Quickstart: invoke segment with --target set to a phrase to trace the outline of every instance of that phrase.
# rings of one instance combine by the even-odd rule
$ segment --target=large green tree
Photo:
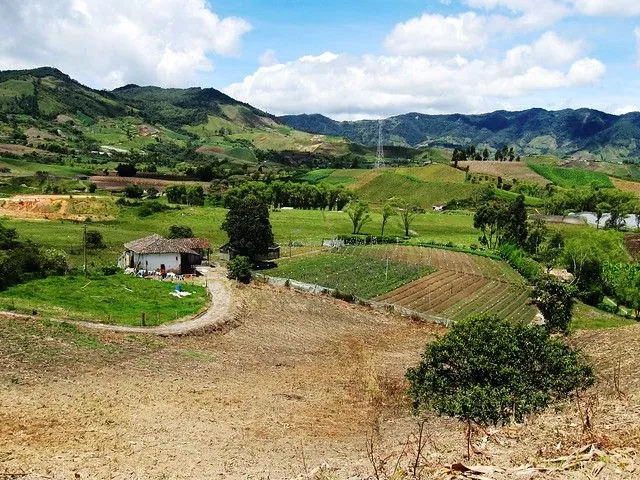
[[[577,292],[573,286],[563,281],[548,275],[540,277],[535,281],[533,290],[531,293],[531,302],[538,307],[545,319],[545,326],[548,331],[552,333],[559,332],[567,334],[569,328],[575,303],[575,296]]]
[[[238,254],[252,258],[256,255],[264,254],[268,252],[269,247],[274,243],[274,238],[269,218],[269,211],[267,205],[262,201],[254,196],[250,196],[236,201],[230,208],[222,225],[222,229],[227,232],[229,239],[229,244]]]
[[[526,415],[541,411],[554,401],[565,398],[578,389],[586,388],[594,383],[594,376],[591,367],[581,362],[578,353],[565,344],[560,338],[554,338],[540,326],[502,320],[494,316],[477,316],[455,323],[446,335],[427,346],[420,363],[415,367],[409,369],[406,376],[410,384],[409,392],[415,412],[432,411],[459,419],[466,424],[467,456],[471,455],[471,436],[473,423],[483,426],[504,424],[512,420],[521,421]]]
[[[369,213],[369,206],[367,202],[361,201],[352,201],[346,206],[346,211],[352,223],[352,233],[356,234],[360,233],[361,228],[368,222],[372,219]]]

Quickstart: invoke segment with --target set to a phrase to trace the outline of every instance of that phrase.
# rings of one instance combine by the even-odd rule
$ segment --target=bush
[[[554,401],[570,396],[574,391],[588,387],[595,382],[592,367],[581,362],[577,352],[539,326],[520,323],[512,323],[494,316],[476,316],[454,324],[445,336],[427,346],[419,365],[408,370],[406,377],[410,382],[409,392],[416,413],[425,410],[457,418],[467,424],[467,450],[470,455],[471,427],[473,422],[483,426],[504,424],[512,419],[521,422],[526,415],[541,411]]]
[[[102,249],[106,248],[106,244],[104,242],[101,232],[92,230],[86,232],[85,240],[86,242],[86,247],[89,249]]]
[[[105,276],[111,276],[121,272],[121,270],[118,266],[114,265],[107,265],[102,267],[102,271]]]
[[[95,193],[97,189],[97,185],[94,183],[90,183],[87,188],[89,193]]]
[[[503,244],[499,249],[500,256],[505,260],[526,279],[532,282],[543,274],[543,268],[521,248],[512,244]]]
[[[133,199],[139,199],[143,197],[144,193],[143,188],[137,185],[127,185],[124,190],[124,193],[125,197]]]
[[[567,333],[571,321],[573,308],[576,301],[574,297],[577,292],[575,287],[553,277],[547,275],[539,278],[535,282],[533,291],[531,293],[532,303],[537,306],[545,319],[545,326],[549,332],[556,332]]]
[[[159,212],[169,209],[169,207],[160,203],[156,201],[149,201],[151,202],[146,202],[141,205],[137,213],[139,217],[147,217]]]
[[[230,260],[227,265],[228,273],[228,278],[237,280],[242,282],[247,283],[251,280],[252,274],[251,267],[251,263],[248,257],[244,256],[237,256]]]
[[[172,239],[181,238],[193,238],[194,236],[193,232],[191,228],[187,226],[177,225],[173,225],[169,227],[169,233],[168,238]]]
[[[65,275],[69,270],[69,268],[66,254],[62,251],[55,249],[46,249],[41,252],[41,262],[42,268],[46,275]]]

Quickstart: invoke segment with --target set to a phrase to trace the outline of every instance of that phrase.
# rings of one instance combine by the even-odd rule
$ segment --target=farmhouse
[[[253,256],[252,260],[258,262],[263,262],[273,260],[280,258],[280,245],[273,245],[269,247],[267,254],[255,255]],[[231,245],[227,243],[219,248],[220,255],[220,259],[223,260],[228,261],[238,255]]]
[[[137,270],[175,272],[180,274],[192,273],[194,266],[201,264],[208,259],[211,247],[208,240],[200,238],[167,239],[159,235],[155,234],[124,244],[125,250],[117,264],[122,268],[133,268]]]

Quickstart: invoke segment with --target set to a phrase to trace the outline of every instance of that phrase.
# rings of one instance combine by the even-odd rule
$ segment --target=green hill
[[[164,144],[171,148],[188,146],[203,153],[241,162],[257,163],[260,151],[289,152],[285,159],[294,156],[296,161],[304,163],[309,158],[311,163],[322,157],[339,157],[354,153],[372,158],[371,151],[344,139],[296,131],[271,115],[232,98],[217,90],[210,88],[167,89],[150,86],[127,85],[111,91],[97,90],[84,86],[55,68],[45,67],[36,69],[0,72],[0,144],[18,146],[1,148],[0,151],[25,152],[32,148],[58,153],[86,153],[97,150],[147,152],[151,145]]]
[[[388,143],[409,146],[457,147],[471,144],[496,149],[505,145],[514,146],[520,155],[550,154],[584,160],[617,162],[628,161],[640,161],[640,112],[618,116],[591,109],[548,111],[540,108],[516,112],[500,111],[479,115],[431,115],[412,113],[391,117],[383,121],[383,133]],[[318,114],[312,115],[292,115],[280,117],[282,121],[294,128],[313,133],[341,136],[366,145],[375,145],[378,137],[378,120],[349,121],[339,122]]]

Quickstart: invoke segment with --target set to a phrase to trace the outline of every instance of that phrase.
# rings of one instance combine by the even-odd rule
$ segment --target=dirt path
[[[200,271],[205,274],[211,302],[206,311],[192,319],[150,327],[143,327],[112,325],[82,321],[73,323],[89,328],[124,333],[149,333],[159,335],[183,335],[206,328],[218,327],[223,325],[227,320],[231,305],[231,296],[225,269],[206,267],[199,267]]]

